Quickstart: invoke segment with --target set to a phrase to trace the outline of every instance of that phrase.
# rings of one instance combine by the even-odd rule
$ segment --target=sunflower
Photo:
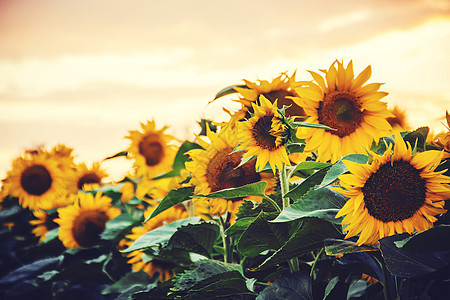
[[[413,154],[410,144],[406,144],[398,132],[395,136],[395,145],[392,153],[392,143],[382,156],[371,153],[373,160],[371,164],[359,164],[344,160],[344,162],[351,174],[344,174],[339,177],[344,190],[338,187],[334,188],[344,195],[350,198],[338,213],[337,218],[346,215],[341,223],[349,225],[345,228],[347,232],[346,239],[360,233],[357,245],[366,244],[370,245],[375,244],[383,237],[406,232],[411,234],[415,231],[420,232],[432,227],[433,223],[437,220],[435,216],[445,212],[444,205],[445,200],[450,198],[450,178],[441,174],[445,171],[433,172],[441,160],[443,152],[434,150]]]
[[[394,131],[398,131],[401,132],[411,130],[411,128],[407,122],[406,120],[406,116],[405,111],[401,109],[397,106],[394,106],[394,108],[388,110],[395,116],[387,118],[387,120],[392,127]]]
[[[261,80],[260,79],[259,84],[243,79],[247,88],[237,87],[233,88],[242,96],[237,102],[241,103],[241,109],[231,115],[230,124],[235,124],[236,122],[244,120],[246,118],[250,118],[250,113],[253,113],[252,103],[260,104],[259,103],[260,96],[262,95],[272,103],[273,103],[277,100],[278,109],[284,106],[290,106],[286,110],[286,117],[305,116],[303,108],[293,101],[290,97],[297,97],[298,95],[294,89],[298,84],[295,80],[295,72],[290,78],[285,72],[271,81]]]
[[[33,211],[33,215],[38,219],[30,220],[29,223],[36,227],[31,231],[34,235],[40,238],[38,242],[43,242],[46,238],[46,234],[53,229],[54,229],[60,226],[53,220],[58,217],[58,213],[55,209],[63,207],[68,205],[72,203],[73,199],[64,191],[55,196],[52,200],[50,205],[53,205],[46,210],[38,209]]]
[[[447,132],[442,132],[438,134],[433,138],[432,139],[431,144],[435,145],[442,148],[445,150],[444,155],[444,159],[450,158],[450,115],[447,110],[446,113],[446,120],[447,124],[442,124],[447,128]]]
[[[56,211],[52,213],[48,213],[43,210],[40,209],[33,211],[33,215],[38,219],[32,220],[28,222],[35,227],[32,231],[32,232],[35,236],[39,237],[39,242],[43,242],[46,238],[46,234],[50,231],[60,226],[53,220],[58,217],[58,215]]]
[[[33,155],[27,154],[14,160],[12,164],[12,170],[8,171],[6,179],[4,180],[5,188],[11,196],[18,198],[21,206],[33,210],[40,208],[45,209],[51,209],[53,198],[66,187],[65,179],[59,167],[60,160],[50,157],[45,153],[41,152]]]
[[[261,95],[260,100],[261,106],[252,104],[255,115],[249,119],[238,124],[237,137],[240,143],[237,149],[246,151],[243,157],[245,158],[253,156],[257,156],[256,163],[256,170],[261,171],[268,162],[275,174],[275,166],[281,169],[283,163],[290,165],[286,149],[283,142],[287,133],[286,126],[282,123],[277,110],[277,100],[273,104]]]
[[[122,240],[121,243],[128,247],[136,241],[140,237],[150,231],[174,221],[187,218],[189,215],[183,204],[179,204],[164,211],[143,224],[142,226],[132,228],[132,234],[126,235],[126,239]],[[165,281],[173,276],[172,270],[175,266],[172,263],[158,260],[144,261],[142,257],[145,254],[141,251],[137,250],[128,254],[129,259],[128,263],[132,264],[132,269],[136,271],[136,272],[141,270],[145,272],[150,276],[152,276],[157,272],[159,272],[160,280]],[[144,217],[147,218],[157,206],[149,206],[144,213]]]
[[[227,127],[218,134],[213,132],[207,127],[207,136],[210,141],[210,144],[198,137],[199,144],[205,149],[192,149],[188,153],[192,161],[186,162],[186,169],[192,173],[191,184],[195,185],[195,193],[207,194],[229,188],[234,188],[260,181],[264,181],[268,182],[266,192],[270,192],[275,184],[275,180],[272,174],[264,173],[257,173],[255,169],[255,160],[250,161],[239,167],[242,159],[242,152],[233,152],[238,143],[234,129]],[[204,199],[209,201],[211,215],[221,214],[227,211],[232,215],[231,220],[235,219],[235,214],[243,201],[242,197],[235,199]],[[261,197],[249,197],[248,199],[257,201],[261,201]]]
[[[97,185],[100,187],[104,178],[109,175],[100,167],[100,163],[93,163],[91,168],[88,168],[85,163],[81,163],[76,166],[76,169],[74,173],[72,190],[76,191],[79,190],[85,190],[87,185]]]
[[[136,177],[143,177],[152,178],[162,173],[170,171],[175,157],[176,151],[175,147],[171,143],[176,140],[173,136],[163,133],[169,127],[165,126],[161,129],[157,130],[154,121],[147,121],[147,124],[141,123],[142,131],[132,130],[134,131],[129,131],[129,136],[125,137],[131,140],[131,144],[127,150],[128,154],[135,160],[133,166],[136,170]]]
[[[91,193],[86,193],[80,192],[76,195],[72,195],[75,204],[58,209],[59,218],[54,220],[60,227],[58,234],[59,238],[67,249],[74,248],[85,248],[93,246],[99,243],[101,234],[105,228],[106,222],[118,216],[121,212],[119,208],[110,206],[112,199],[106,196],[103,196],[101,192],[97,192],[95,196]]]
[[[381,83],[373,83],[364,85],[371,76],[371,67],[369,66],[354,79],[352,60],[348,64],[346,70],[341,62],[335,61],[325,73],[325,78],[315,72],[309,71],[316,82],[311,82],[307,85],[296,88],[299,98],[292,98],[295,102],[302,106],[309,117],[306,122],[326,125],[334,130],[300,127],[297,132],[297,137],[306,140],[305,152],[318,151],[318,161],[329,161],[336,162],[343,155],[354,153],[360,153],[371,146],[373,141],[378,142],[380,137],[391,135],[392,128],[386,119],[393,116],[387,108],[386,103],[378,101],[389,93],[379,91]],[[334,67],[337,62],[338,68]]]

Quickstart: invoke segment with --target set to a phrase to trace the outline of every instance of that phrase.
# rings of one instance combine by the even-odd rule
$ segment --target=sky
[[[353,62],[356,74],[371,64],[373,73],[370,82],[383,82],[382,90],[388,92],[388,107],[398,106],[405,111],[409,122],[413,127],[428,126],[437,131],[445,129],[439,122],[450,108],[450,87],[448,73],[450,64],[450,0],[426,0],[290,1],[211,1],[199,0],[183,1],[39,0],[0,0],[0,179],[11,167],[11,161],[28,149],[41,145],[49,148],[61,143],[73,148],[79,162],[92,163],[126,149],[129,144],[128,131],[140,129],[140,123],[155,119],[157,127],[170,126],[168,132],[181,139],[190,139],[199,128],[197,122],[202,118],[225,120],[226,116],[221,107],[236,108],[233,96],[222,98],[208,105],[216,93],[226,86],[243,83],[243,78],[252,81],[273,79],[283,72],[296,73],[296,80],[312,80],[307,71],[327,68],[336,59]],[[119,179],[132,165],[124,159],[116,159],[102,163],[113,179]]]

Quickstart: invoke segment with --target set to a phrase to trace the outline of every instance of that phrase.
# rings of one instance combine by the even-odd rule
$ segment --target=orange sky
[[[327,68],[334,59],[353,60],[356,73],[370,64],[373,70],[372,82],[384,82],[383,90],[390,93],[386,100],[391,108],[395,103],[406,110],[409,122],[415,127],[426,125],[443,129],[438,120],[450,109],[450,86],[448,80],[450,65],[450,4],[449,0],[359,1],[318,1],[307,3],[300,1],[136,1],[0,0],[0,177],[10,168],[11,160],[28,148],[43,144],[50,148],[60,142],[74,148],[80,161],[92,162],[123,150],[129,143],[124,137],[128,131],[138,129],[139,123],[154,118],[159,126],[170,125],[170,132],[180,138],[190,137],[197,128],[196,122],[202,117],[222,118],[221,106],[230,106],[230,98],[222,99],[211,105],[207,105],[217,91],[228,85],[241,83],[244,78],[253,81],[258,79],[271,80],[285,70],[290,74],[297,70],[297,80],[311,80],[306,71]],[[104,164],[113,177],[129,167],[123,162],[116,161]]]

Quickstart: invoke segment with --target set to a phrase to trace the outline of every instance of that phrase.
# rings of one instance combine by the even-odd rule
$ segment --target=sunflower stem
[[[286,166],[283,162],[282,167],[279,171],[280,181],[281,190],[282,200],[283,210],[287,208],[290,204],[290,202],[289,198],[285,196],[289,191],[289,180],[286,173]]]
[[[266,195],[264,195],[264,199],[265,199],[270,202],[273,207],[278,211],[276,212],[281,212],[281,208],[278,205],[273,199]]]
[[[280,181],[282,200],[282,209],[285,210],[290,205],[290,201],[288,197],[284,196],[289,192],[289,178],[287,175],[286,167],[285,163],[282,163],[282,167],[279,171]],[[291,272],[291,273],[299,271],[299,263],[298,258],[293,258],[289,260],[288,261],[289,268]]]
[[[313,277],[316,264],[318,260],[322,254],[324,250],[324,248],[321,248],[321,249],[315,258],[313,264],[311,268],[310,275],[311,279]]]
[[[226,236],[225,232],[227,228],[226,224],[223,220],[221,215],[219,215],[219,222],[222,229],[221,231],[221,235],[223,244],[224,254],[224,262],[227,263],[231,263],[231,258],[232,256],[230,244],[231,240]]]
[[[394,287],[394,285],[391,274],[388,270],[383,258],[382,257],[379,253],[374,253],[373,258],[377,261],[381,268],[382,278],[383,289],[383,293],[385,300],[393,300],[397,299],[397,293]]]

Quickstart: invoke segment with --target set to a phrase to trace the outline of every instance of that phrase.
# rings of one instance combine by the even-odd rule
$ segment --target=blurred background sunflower
[[[223,106],[234,112],[240,109],[240,103],[232,103],[244,95],[231,95],[207,105],[217,92],[227,86],[241,83],[243,78],[260,88],[268,84],[256,83],[258,79],[270,82],[283,72],[301,81],[311,79],[305,70],[315,70],[330,63],[335,59],[354,60],[360,66],[373,65],[372,81],[387,83],[382,89],[389,92],[389,109],[396,105],[403,109],[412,128],[428,125],[440,132],[441,122],[449,102],[447,71],[450,67],[450,2],[445,0],[390,1],[386,0],[301,2],[289,0],[282,5],[276,1],[268,1],[262,5],[234,0],[218,3],[202,0],[195,0],[188,3],[154,2],[139,0],[113,2],[104,0],[86,1],[19,0],[15,1],[0,1],[0,125],[0,178],[4,178],[12,160],[30,146],[63,143],[76,149],[78,159],[89,164],[127,148],[129,142],[121,138],[138,123],[153,118],[159,124],[170,124],[169,133],[182,139],[193,137],[192,132],[197,132],[197,121],[203,117],[227,122],[230,116],[221,110]],[[122,178],[133,162],[122,158],[105,162],[103,166],[112,179]]]

